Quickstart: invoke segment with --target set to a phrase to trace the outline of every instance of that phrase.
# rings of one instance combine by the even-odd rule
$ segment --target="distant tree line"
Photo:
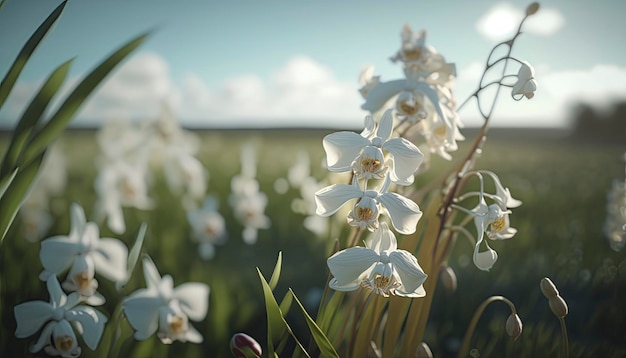
[[[616,141],[622,141],[626,142],[626,100],[613,103],[608,110],[600,110],[590,104],[584,103],[577,104],[574,108],[572,119],[572,130],[571,134],[573,138],[583,140]]]

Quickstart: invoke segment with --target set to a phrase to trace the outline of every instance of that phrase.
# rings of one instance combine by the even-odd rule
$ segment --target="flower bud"
[[[559,296],[559,292],[553,282],[547,277],[544,277],[540,282],[540,288],[544,296],[549,299],[553,297]]]
[[[516,340],[518,339],[522,332],[522,326],[523,328],[522,322],[520,318],[517,314],[512,313],[507,319],[505,327],[507,335],[514,339],[512,340]]]
[[[451,267],[447,266],[443,267],[440,274],[440,278],[443,286],[449,293],[453,293],[456,291],[457,287],[457,279],[456,275],[454,271]]]
[[[535,14],[539,9],[540,7],[539,3],[535,2],[532,3],[527,6],[526,11],[526,16],[530,16]]]
[[[424,342],[421,342],[419,346],[417,347],[415,357],[418,358],[433,358],[433,355],[431,350],[428,345]]]
[[[244,358],[253,356],[260,357],[262,354],[262,349],[259,343],[255,339],[244,333],[237,333],[232,336],[230,343],[230,350],[234,357],[240,358]]]
[[[568,313],[568,307],[566,303],[562,297],[557,295],[553,297],[549,298],[549,305],[552,311],[557,317],[561,318],[565,317]]]

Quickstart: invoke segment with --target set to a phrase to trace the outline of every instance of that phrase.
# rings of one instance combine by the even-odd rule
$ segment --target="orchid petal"
[[[118,281],[123,280],[126,276],[128,249],[120,240],[111,238],[101,238],[98,242],[97,248],[92,254],[98,273],[108,278],[113,281]]]
[[[373,250],[362,247],[353,247],[339,251],[327,259],[327,264],[331,272],[335,279],[338,286],[347,285],[358,280],[363,273],[375,263],[379,260],[379,255]]]
[[[161,281],[161,277],[154,263],[150,258],[147,257],[142,260],[143,266],[144,276],[146,283],[148,289],[157,289],[159,286]]]
[[[173,297],[179,300],[181,309],[191,320],[198,321],[202,320],[206,316],[208,309],[209,296],[210,290],[209,286],[203,283],[195,283],[187,283],[177,286],[174,290]]]
[[[367,115],[364,120],[364,128],[360,135],[365,138],[369,138],[374,135],[375,123],[374,119],[371,115]]]
[[[363,191],[355,185],[341,184],[333,184],[333,185],[323,188],[315,193],[316,210],[316,214],[324,217],[332,215],[336,212],[349,200],[354,199],[363,195]]]
[[[17,325],[15,336],[18,338],[24,338],[34,334],[48,321],[53,318],[54,308],[49,303],[42,301],[31,301],[19,304],[14,307],[14,314]]]
[[[328,170],[341,172],[350,170],[352,162],[359,154],[362,148],[370,143],[369,140],[354,132],[343,131],[332,133],[324,137],[323,146],[326,153],[327,163]]]
[[[498,256],[496,251],[492,249],[487,245],[487,250],[479,253],[479,246],[478,242],[474,249],[473,261],[477,268],[484,271],[489,271],[497,260]]]
[[[51,336],[54,329],[58,322],[54,321],[51,321],[46,324],[41,333],[36,343],[30,346],[28,350],[32,353],[40,352],[46,344],[47,345],[50,341]]]
[[[187,329],[182,338],[181,341],[185,342],[198,343],[202,343],[203,341],[203,336],[190,324],[189,324]]]
[[[410,185],[413,181],[413,175],[417,170],[423,161],[424,156],[417,146],[404,138],[395,138],[388,141],[383,144],[383,149],[390,153],[393,160],[393,169],[390,174],[394,182],[401,185]]]
[[[389,260],[393,265],[400,279],[402,286],[395,290],[396,292],[402,294],[410,294],[415,293],[418,288],[423,284],[428,276],[424,272],[420,266],[415,256],[406,250],[394,250],[389,255]]]
[[[134,338],[138,340],[145,340],[157,331],[159,322],[159,308],[163,302],[155,293],[147,290],[140,290],[125,299],[122,304],[125,316],[130,324],[135,330]]]
[[[74,238],[80,238],[84,231],[86,224],[86,219],[85,215],[84,210],[80,205],[76,203],[72,203],[70,209],[70,219],[71,225],[70,232],[69,236]]]
[[[54,308],[61,307],[65,305],[67,301],[67,297],[63,291],[58,280],[57,276],[50,276],[46,282],[47,288],[50,296],[50,300]]]
[[[367,92],[366,101],[361,107],[362,109],[373,113],[377,111],[381,108],[395,95],[402,91],[406,88],[406,80],[402,79],[386,82],[380,82]]]
[[[39,255],[43,268],[50,274],[56,275],[64,271],[72,264],[74,257],[81,249],[79,243],[66,236],[55,236],[42,241]],[[43,280],[47,280],[47,277],[39,277]]]
[[[105,324],[107,322],[107,318],[100,312],[88,306],[81,305],[73,308],[72,310],[66,312],[65,317],[67,320],[79,322],[82,336],[87,346],[92,350],[96,349],[103,333]]]
[[[389,228],[386,222],[382,222],[379,228],[375,232],[372,239],[367,247],[379,253],[383,251],[392,251],[397,249],[397,242],[395,237],[393,233]]]
[[[406,234],[411,234],[415,232],[417,224],[422,215],[422,213],[418,205],[414,202],[396,193],[388,193],[381,194],[377,199],[385,208],[389,214],[393,226],[399,233]]]
[[[393,114],[392,109],[387,109],[383,114],[382,118],[380,120],[378,128],[376,133],[378,137],[382,138],[384,141],[390,137],[393,130]]]

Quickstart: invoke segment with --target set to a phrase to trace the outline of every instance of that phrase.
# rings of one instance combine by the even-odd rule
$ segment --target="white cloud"
[[[500,41],[507,39],[514,35],[521,20],[524,16],[526,10],[518,8],[507,2],[502,2],[494,5],[477,21],[476,28],[479,33],[489,40]],[[551,8],[547,8],[541,7],[538,12],[527,19],[523,28],[524,32],[542,36],[548,36],[552,35],[561,29],[565,23],[565,18],[558,10]]]

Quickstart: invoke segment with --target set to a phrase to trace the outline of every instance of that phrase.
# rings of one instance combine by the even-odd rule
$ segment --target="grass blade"
[[[119,293],[129,280],[136,266],[140,254],[142,249],[145,236],[147,229],[147,223],[142,223],[138,233],[134,244],[129,253],[127,265],[127,271],[126,278],[120,281],[116,282],[116,289]]]
[[[15,168],[12,173],[8,176],[4,178],[0,179],[0,199],[1,199],[8,188],[10,186],[16,175],[19,170],[19,168]]]
[[[300,308],[305,318],[308,327],[321,353],[321,356],[326,357],[340,357],[336,351],[331,343],[326,336],[315,322],[308,313],[297,297],[294,292],[290,289],[289,291],[292,295],[295,301]]]
[[[51,100],[58,91],[64,82],[73,59],[62,64],[54,70],[41,87],[39,91],[34,97],[22,115],[13,133],[12,139],[2,162],[2,166],[0,170],[0,177],[3,177],[14,169],[20,154],[24,146],[32,131],[37,125]]]
[[[282,264],[282,252],[279,252],[278,255],[277,262],[271,277],[269,283],[270,288],[273,290],[275,289],[278,283],[280,276]]]
[[[53,10],[53,11],[31,36],[25,44],[18,55],[7,73],[0,84],[0,108],[2,107],[6,99],[10,93],[22,70],[32,54],[57,20],[61,14],[66,4],[65,0]]]
[[[18,171],[14,179],[6,190],[0,201],[0,225],[0,244],[1,244],[20,207],[32,184],[36,177],[45,154],[45,150],[26,167],[22,170]]]
[[[27,163],[34,158],[57,137],[60,133],[67,125],[88,97],[113,69],[134,50],[145,41],[149,33],[145,33],[128,42],[112,54],[101,63],[82,80],[68,96],[56,112],[42,128],[32,135],[29,141],[28,147],[19,163]]]

